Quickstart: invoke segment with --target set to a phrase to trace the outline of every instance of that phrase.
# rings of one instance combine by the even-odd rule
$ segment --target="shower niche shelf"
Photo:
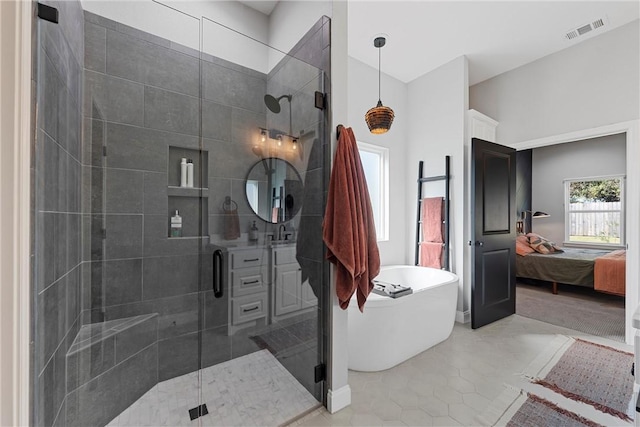
[[[169,185],[167,191],[169,197],[199,197],[208,198],[209,194],[209,188],[184,187],[174,186]]]
[[[167,196],[168,200],[167,233],[169,240],[199,239],[209,235],[208,226],[208,199],[209,195],[208,180],[208,170],[209,156],[207,151],[175,146],[169,146],[167,178]],[[191,159],[193,163],[193,187],[180,187],[181,158]],[[174,214],[177,209],[182,219],[182,237],[170,237],[170,219]]]

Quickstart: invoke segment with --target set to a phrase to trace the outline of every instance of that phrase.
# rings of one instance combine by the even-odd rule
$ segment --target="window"
[[[371,200],[376,231],[377,241],[385,241],[389,239],[388,206],[388,195],[389,191],[388,174],[388,160],[389,150],[386,148],[361,142],[358,142],[358,147]]]
[[[618,246],[624,244],[624,176],[608,176],[591,178],[565,180],[565,241],[569,243],[582,244],[613,245]]]

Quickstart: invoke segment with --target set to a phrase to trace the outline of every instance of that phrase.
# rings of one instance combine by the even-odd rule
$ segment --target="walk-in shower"
[[[282,52],[204,16],[184,13],[155,1],[111,2],[47,1],[59,11],[59,24],[37,18],[33,81],[37,92],[33,171],[33,300],[32,419],[34,425],[100,426],[105,425],[279,425],[322,403],[325,393],[323,373],[326,354],[327,265],[324,260],[321,233],[328,151],[327,111],[314,107],[316,92],[328,92],[329,65],[308,58],[329,58],[328,18],[318,16],[308,32]],[[284,129],[288,123],[289,133],[278,140],[260,130]],[[289,115],[278,114],[283,97],[289,102]],[[234,11],[232,2],[214,2],[215,6]],[[254,164],[268,160],[270,168]],[[268,93],[286,93],[277,99]],[[296,143],[288,138],[295,129]],[[304,142],[304,153],[295,144]]]

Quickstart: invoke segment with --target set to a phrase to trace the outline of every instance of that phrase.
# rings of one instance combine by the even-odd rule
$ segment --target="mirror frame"
[[[302,178],[295,166],[288,161],[279,157],[264,157],[252,165],[247,174],[245,180],[245,198],[248,205],[256,216],[267,223],[278,224],[289,222],[299,213],[302,205],[302,191],[298,195],[299,202],[295,205],[291,212],[287,217],[280,219],[280,215],[278,215],[278,220],[274,222],[271,217],[265,217],[255,209],[249,199],[249,194],[247,186],[256,167],[258,170],[265,169],[265,176],[268,167],[266,163],[275,161],[280,162],[286,167],[287,172],[286,177],[290,176],[290,173],[294,174],[300,184],[300,189],[302,190],[303,184]],[[289,193],[282,197],[287,197],[291,195],[291,193]],[[286,205],[284,211],[286,214]]]

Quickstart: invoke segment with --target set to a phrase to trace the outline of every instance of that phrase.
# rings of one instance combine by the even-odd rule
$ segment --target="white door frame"
[[[511,144],[510,147],[520,150],[530,149],[570,142],[574,142],[604,136],[623,133],[626,135],[626,181],[625,196],[626,216],[625,239],[627,246],[626,279],[625,314],[625,338],[627,344],[633,345],[634,332],[632,325],[633,315],[638,305],[640,291],[639,287],[640,269],[640,170],[637,166],[637,160],[640,156],[640,119],[587,129]]]
[[[31,140],[31,48],[33,5],[31,1],[0,1],[0,140],[0,222],[5,232],[0,244],[0,311],[2,318],[0,325],[0,425],[27,426],[30,420],[30,295],[31,291],[30,274],[30,162]]]

